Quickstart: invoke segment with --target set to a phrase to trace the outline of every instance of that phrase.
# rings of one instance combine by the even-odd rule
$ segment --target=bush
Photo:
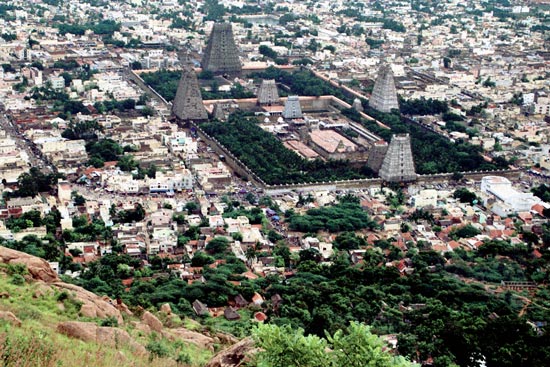
[[[12,284],[17,285],[21,285],[25,284],[25,279],[22,275],[18,274],[14,274],[12,277],[11,282]]]
[[[53,344],[45,338],[35,335],[22,335],[12,332],[4,332],[0,334],[0,360],[3,367],[30,366],[52,367],[56,365],[55,350]]]
[[[24,275],[28,274],[28,270],[26,266],[23,264],[8,264],[7,271],[9,275],[13,275],[17,274],[20,275]]]
[[[59,302],[62,302],[69,298],[69,295],[67,291],[63,291],[56,296],[56,300]]]
[[[151,341],[145,346],[146,350],[150,352],[150,360],[154,359],[155,358],[161,358],[168,357],[169,355],[169,349],[167,345],[161,340],[155,340]]]
[[[110,316],[106,318],[101,320],[99,324],[100,326],[111,327],[118,327],[118,322],[117,318],[113,316]]]
[[[176,361],[177,363],[187,365],[191,364],[192,360],[190,356],[188,354],[184,352],[179,352],[181,353],[177,356]]]

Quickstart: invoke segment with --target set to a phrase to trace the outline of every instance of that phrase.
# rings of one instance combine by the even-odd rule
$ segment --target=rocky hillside
[[[129,310],[124,303],[104,297],[100,297],[80,287],[62,282],[45,260],[0,246],[0,360],[3,366],[97,366],[204,366],[215,367],[240,365],[251,344],[250,340],[239,341],[229,335],[205,330],[201,325],[190,319],[181,319],[172,313],[169,304],[163,305],[160,310]]]

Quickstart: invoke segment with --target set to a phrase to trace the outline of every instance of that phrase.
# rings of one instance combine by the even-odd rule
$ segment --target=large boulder
[[[20,327],[22,323],[21,322],[12,312],[6,311],[0,311],[0,319],[5,320],[14,326]]]
[[[170,304],[166,303],[164,303],[160,308],[160,312],[162,312],[166,314],[167,315],[171,315],[172,312]]]
[[[254,347],[254,341],[250,338],[246,338],[228,348],[223,350],[218,353],[207,363],[205,367],[237,367],[244,366],[250,361],[250,357],[256,350]]]
[[[81,322],[72,321],[68,322],[64,322],[57,325],[57,330],[58,332],[67,336],[87,342],[95,342],[97,337],[97,330],[99,327],[97,324],[89,322]]]
[[[123,319],[121,313],[117,308],[115,302],[106,297],[106,298],[100,297],[93,293],[88,291],[81,287],[63,282],[57,282],[51,285],[61,291],[66,291],[74,297],[78,301],[82,302],[82,306],[80,312],[82,316],[103,318],[113,317],[118,321],[119,325],[123,324]]]
[[[163,331],[163,336],[171,340],[180,340],[184,342],[196,345],[200,347],[205,347],[213,351],[215,342],[213,338],[200,333],[183,328],[176,328]]]
[[[115,327],[101,327],[94,323],[86,322],[68,321],[70,322],[64,322],[57,325],[57,331],[72,338],[78,339],[87,342],[95,342],[102,345],[106,345],[110,347],[116,347],[124,345],[128,346],[137,353],[146,353],[145,348],[134,340],[126,331]]]
[[[0,263],[11,264],[22,264],[26,266],[33,279],[37,280],[41,280],[48,283],[55,282],[60,280],[56,272],[51,267],[48,262],[43,259],[25,253],[0,246]]]
[[[163,324],[162,323],[158,318],[148,311],[145,311],[142,316],[142,321],[147,325],[154,331],[159,332],[161,332],[163,328]]]

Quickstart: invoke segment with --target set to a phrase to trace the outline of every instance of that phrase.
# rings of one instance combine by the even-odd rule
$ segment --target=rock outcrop
[[[163,328],[163,324],[162,323],[158,318],[148,311],[145,311],[142,316],[142,322],[144,323],[151,328],[151,330],[158,332],[161,332]]]
[[[0,319],[5,320],[12,324],[13,326],[20,327],[22,323],[21,322],[12,312],[6,311],[0,311]]]
[[[147,353],[144,347],[138,343],[124,330],[114,327],[101,327],[94,323],[88,322],[69,321],[58,324],[57,329],[58,332],[67,336],[87,342],[94,342],[111,347],[129,346],[135,353]]]
[[[93,293],[88,291],[81,287],[67,283],[61,282],[57,274],[45,260],[25,253],[0,246],[0,263],[13,264],[22,264],[26,266],[30,275],[38,284],[34,297],[39,299],[51,289],[56,289],[62,292],[66,291],[78,301],[82,302],[82,306],[80,311],[82,316],[102,318],[112,317],[116,318],[120,325],[124,322],[119,310],[115,302],[107,298],[102,298]]]
[[[22,264],[26,266],[30,274],[34,280],[41,280],[48,283],[57,282],[60,280],[57,274],[45,260],[25,253],[0,246],[0,263],[13,264]]]
[[[200,333],[183,328],[177,328],[173,329],[165,329],[162,334],[167,338],[173,340],[180,340],[186,343],[190,343],[198,346],[204,348],[206,348],[213,351],[215,342],[213,338]]]
[[[246,363],[250,361],[250,357],[256,350],[254,347],[254,341],[250,338],[246,338],[226,349],[219,352],[207,363],[205,367],[236,367],[245,366]]]
[[[82,316],[90,317],[105,318],[112,317],[116,318],[119,324],[123,324],[123,319],[121,313],[116,307],[115,302],[106,297],[104,298],[100,297],[93,293],[88,291],[81,287],[63,282],[56,282],[51,285],[61,291],[66,291],[74,297],[78,301],[82,302],[82,306],[80,312]]]
[[[171,315],[172,312],[170,304],[166,303],[164,303],[160,308],[160,312],[162,312],[166,314],[167,315]]]

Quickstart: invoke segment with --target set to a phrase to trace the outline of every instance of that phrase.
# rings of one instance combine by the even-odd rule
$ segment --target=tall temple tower
[[[416,180],[417,176],[415,172],[409,134],[399,134],[397,135],[393,135],[379,172],[379,176],[385,181],[390,182],[404,182]]]
[[[263,80],[259,88],[258,93],[258,104],[263,105],[271,105],[279,102],[279,96],[276,84],[274,79],[270,79],[268,80]]]
[[[284,108],[282,114],[284,118],[289,119],[301,118],[303,116],[301,107],[299,99],[299,96],[288,96],[288,97],[284,105]]]
[[[179,122],[199,121],[208,120],[208,115],[203,103],[202,98],[197,78],[193,70],[185,66],[182,71],[182,75],[178,85],[177,91],[172,106],[172,115],[174,115]]]
[[[382,139],[378,141],[374,142],[369,151],[369,154],[367,162],[367,166],[377,173],[379,172],[383,162],[386,154],[388,150],[388,143]]]
[[[203,70],[208,70],[217,73],[237,74],[241,72],[242,68],[239,58],[239,52],[234,40],[231,23],[214,23],[212,30],[210,34],[204,54],[201,63]]]
[[[392,109],[399,109],[398,101],[393,72],[389,64],[385,64],[380,67],[370,100],[369,101],[369,106],[379,111],[387,113],[391,112]]]

